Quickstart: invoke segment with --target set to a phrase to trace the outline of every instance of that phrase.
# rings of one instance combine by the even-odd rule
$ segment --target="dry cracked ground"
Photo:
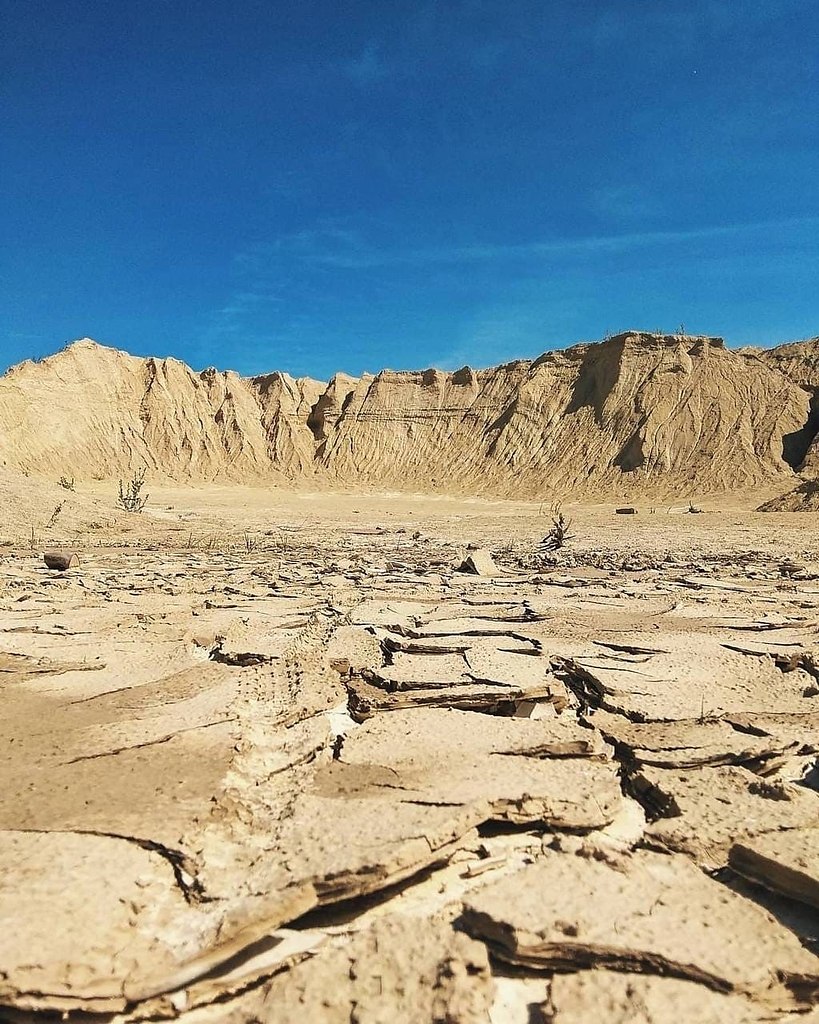
[[[11,1021],[132,1022],[440,1022],[474,1024],[816,1021],[819,996],[819,556],[765,526],[735,517],[728,550],[718,539],[720,516],[664,518],[644,534],[648,512],[624,526],[608,512],[578,526],[576,540],[555,556],[536,544],[542,517],[521,528],[488,505],[480,517],[414,509],[403,516],[295,516],[275,529],[214,540],[191,510],[172,512],[192,530],[185,543],[161,533],[169,519],[140,520],[145,536],[105,547],[75,539],[81,563],[63,574],[46,569],[38,552],[0,550],[0,918],[0,1019]],[[465,554],[481,572],[457,571]]]

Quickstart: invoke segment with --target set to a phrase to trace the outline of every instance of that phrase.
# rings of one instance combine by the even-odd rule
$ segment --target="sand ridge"
[[[153,479],[318,487],[325,486],[483,494],[531,499],[552,496],[678,496],[694,490],[704,493],[776,485],[780,494],[796,486],[794,469],[811,470],[817,422],[813,404],[817,341],[765,351],[727,349],[720,338],[629,332],[598,342],[482,370],[395,372],[387,370],[358,379],[339,374],[327,384],[278,372],[250,379],[210,368],[198,374],[176,359],[138,358],[84,339],[39,362],[23,362],[0,377],[0,459],[7,469],[51,478],[112,479],[144,468]]]

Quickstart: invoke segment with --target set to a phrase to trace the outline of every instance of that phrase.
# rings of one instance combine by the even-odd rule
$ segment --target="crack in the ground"
[[[215,897],[208,896],[196,875],[187,854],[181,850],[169,847],[157,841],[122,833],[91,829],[55,829],[23,827],[15,829],[3,829],[2,832],[20,832],[45,835],[83,835],[120,840],[131,843],[145,850],[156,853],[164,859],[172,868],[176,884],[188,904],[195,904],[215,901]]]
[[[140,743],[120,747],[92,754],[81,755],[60,763],[60,766],[66,766],[82,762],[121,754],[130,751],[163,744],[169,742],[180,735],[238,721],[236,716],[181,729],[158,738]]]

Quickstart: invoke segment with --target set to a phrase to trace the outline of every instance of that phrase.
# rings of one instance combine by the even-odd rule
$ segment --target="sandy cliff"
[[[763,510],[778,511],[814,511],[819,509],[819,431],[819,337],[810,340],[786,344],[767,350],[759,350],[755,354],[764,364],[776,368],[801,388],[809,399],[809,414],[801,429],[785,438],[785,452],[789,462],[800,474],[802,479],[794,489],[763,506]]]
[[[818,465],[816,393],[819,389],[819,341],[762,350],[730,351],[719,338],[667,336],[629,331],[602,342],[544,354],[535,361],[518,361],[484,370],[384,372],[355,379],[339,373],[327,384],[277,373],[251,379],[211,369],[198,373],[174,359],[140,359],[85,339],[40,362],[24,362],[0,377],[0,460],[8,469],[47,477],[112,478],[144,466],[150,476],[195,482],[215,480],[472,492],[524,497],[717,491],[782,482],[784,491],[795,484],[794,468],[812,472]]]
[[[662,337],[627,333],[603,343],[549,353],[532,363],[518,362],[479,372],[397,374],[386,372],[359,382],[331,437],[319,452],[320,464],[344,478],[397,486],[410,481],[417,486],[473,488],[525,495],[555,491],[572,493],[629,488],[679,489],[691,486],[719,490],[756,485],[791,470],[783,458],[784,439],[801,429],[809,414],[808,395],[781,372],[726,350],[719,339]]]
[[[67,473],[80,479],[113,477],[143,466],[149,474],[183,480],[205,481],[220,478],[238,481],[273,477],[311,467],[315,440],[306,419],[325,386],[318,382],[277,373],[250,380],[233,373],[207,369],[199,374],[175,359],[140,359],[85,339],[40,362],[26,362],[12,368],[0,380],[0,458],[9,466],[27,472],[52,476]]]

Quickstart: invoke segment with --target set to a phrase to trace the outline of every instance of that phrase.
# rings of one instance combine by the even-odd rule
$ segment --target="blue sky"
[[[49,352],[84,334],[139,354],[175,355],[200,368],[212,364],[251,373],[280,369],[325,378],[333,372],[502,362],[631,327],[723,334],[731,344],[764,344],[819,334],[819,7],[814,0],[352,0],[195,0],[0,0],[0,367]]]

